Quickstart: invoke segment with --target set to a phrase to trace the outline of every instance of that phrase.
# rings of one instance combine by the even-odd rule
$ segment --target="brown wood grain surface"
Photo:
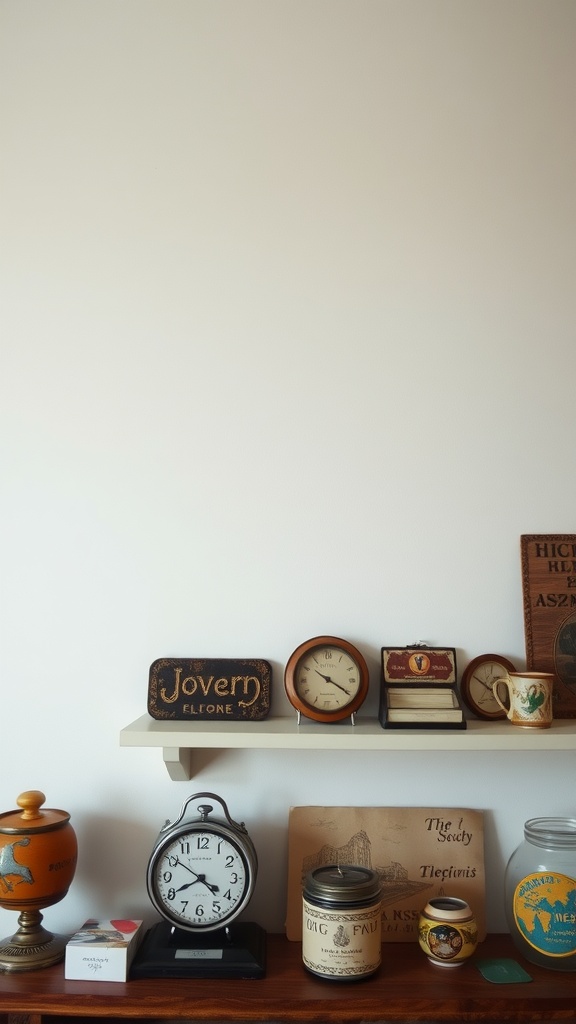
[[[307,973],[301,963],[301,944],[272,934],[268,938],[268,967],[266,977],[260,980],[141,980],[124,983],[65,981],[62,964],[39,971],[0,975],[0,1022],[14,1024],[41,1024],[41,1018],[77,1018],[96,1018],[144,1020],[252,1021],[299,1022],[306,1024],[353,1024],[363,1021],[481,1021],[504,1022],[576,1020],[576,973],[552,971],[529,964],[517,953],[508,935],[489,936],[479,947],[474,957],[462,967],[447,969],[431,965],[416,943],[383,944],[383,963],[377,975],[365,981],[345,983],[323,981]],[[494,956],[512,958],[523,965],[533,979],[530,983],[493,984],[485,980],[475,965],[475,959]]]

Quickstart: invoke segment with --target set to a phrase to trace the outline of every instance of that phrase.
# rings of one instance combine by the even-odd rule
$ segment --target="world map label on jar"
[[[549,956],[562,957],[573,955],[576,951],[576,880],[566,875],[553,872],[540,872],[525,876],[516,887],[513,903],[515,920],[521,934],[532,947]]]

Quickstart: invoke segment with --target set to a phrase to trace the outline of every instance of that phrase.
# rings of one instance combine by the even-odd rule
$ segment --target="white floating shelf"
[[[394,729],[384,730],[376,719],[357,717],[355,726],[348,720],[328,726],[304,720],[297,724],[296,717],[273,717],[257,722],[211,722],[193,723],[156,720],[145,714],[120,731],[120,746],[158,747],[163,749],[163,755],[170,777],[177,782],[193,778],[192,754],[195,749],[280,749],[307,750],[400,750],[487,751],[576,750],[576,720],[556,720],[548,730],[518,728],[503,720],[493,722],[474,720],[468,721],[466,730]]]

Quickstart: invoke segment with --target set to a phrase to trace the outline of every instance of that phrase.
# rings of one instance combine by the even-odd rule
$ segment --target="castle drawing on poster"
[[[372,856],[372,845],[366,830],[362,829],[352,835],[346,843],[337,847],[326,843],[319,851],[304,858],[302,869],[302,883],[308,872],[323,865],[338,864],[356,865],[368,868],[376,872],[379,877],[382,889],[382,905],[391,905],[431,887],[433,882],[410,878],[407,868],[398,861],[392,861],[385,866],[374,864]]]

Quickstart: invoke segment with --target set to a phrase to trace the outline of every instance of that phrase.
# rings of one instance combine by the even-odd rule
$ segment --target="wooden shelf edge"
[[[126,983],[65,981],[61,964],[40,971],[0,975],[0,1020],[6,1015],[12,1024],[41,1024],[58,1018],[165,1021],[231,1022],[236,1021],[287,1024],[355,1024],[362,1022],[460,1022],[541,1022],[576,1021],[576,974],[548,970],[526,963],[514,947],[509,935],[491,935],[480,945],[474,957],[459,968],[448,971],[429,964],[416,942],[382,944],[382,968],[372,978],[350,984],[325,982],[309,974],[303,969],[300,943],[288,942],[284,936],[269,935],[267,976],[255,981],[146,979]],[[485,979],[475,965],[476,958],[512,958],[523,965],[533,980],[528,983],[493,985]]]
[[[308,721],[297,724],[295,718],[273,717],[257,722],[216,722],[194,723],[156,720],[145,714],[120,731],[120,746],[161,747],[170,777],[177,781],[190,780],[193,775],[193,751],[201,749],[252,749],[389,751],[440,750],[445,751],[559,751],[576,749],[576,720],[556,720],[548,730],[520,729],[506,721],[486,722],[477,720],[469,721],[465,730],[437,729],[383,729],[377,720],[358,717],[354,726],[348,722],[325,725]]]

